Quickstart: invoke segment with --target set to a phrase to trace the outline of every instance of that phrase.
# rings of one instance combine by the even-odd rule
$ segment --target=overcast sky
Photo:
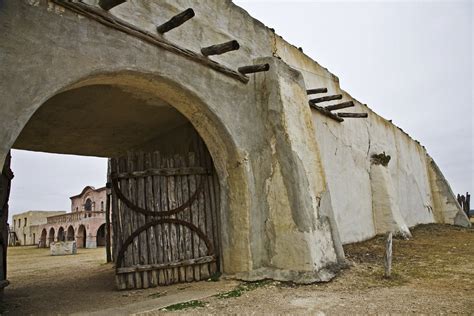
[[[339,77],[342,88],[384,117],[391,120],[424,145],[440,167],[455,192],[474,192],[473,123],[474,119],[473,106],[473,6],[471,1],[249,1],[240,0],[235,2],[297,47],[302,47],[305,53]],[[13,151],[13,167],[15,174],[10,205],[12,214],[32,209],[53,210],[70,210],[69,196],[79,193],[85,185],[101,186],[105,184],[106,164],[105,159]]]

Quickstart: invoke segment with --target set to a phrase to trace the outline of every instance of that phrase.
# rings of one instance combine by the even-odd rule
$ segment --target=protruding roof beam
[[[334,113],[333,113],[329,111],[324,108],[310,102],[309,103],[310,107],[316,110],[326,116],[338,122],[342,122],[344,121],[343,118],[340,117]]]
[[[312,99],[309,101],[312,103],[319,103],[333,100],[337,100],[342,99],[342,95],[338,94],[338,95],[325,96],[323,97]]]
[[[307,90],[307,94],[310,95],[314,94],[327,93],[327,88],[318,88],[314,89],[311,89]]]
[[[342,118],[367,118],[368,116],[368,114],[366,113],[350,113],[340,112],[336,115]]]
[[[349,102],[345,102],[333,105],[327,106],[324,108],[330,111],[346,108],[351,107],[355,106],[354,105],[353,101],[347,101]]]
[[[238,72],[243,73],[241,74],[246,74],[260,72],[267,71],[271,68],[270,67],[268,63],[264,64],[253,65],[241,67],[238,68]]]
[[[99,6],[103,9],[108,11],[109,10],[127,1],[125,0],[99,0]]]
[[[207,47],[201,49],[201,52],[204,56],[217,55],[223,54],[230,51],[238,50],[240,47],[239,43],[235,40],[233,40],[220,44],[214,45]]]
[[[164,34],[165,33],[181,25],[190,19],[195,16],[194,10],[191,8],[189,8],[184,11],[173,17],[168,21],[158,26],[157,29],[158,33]]]

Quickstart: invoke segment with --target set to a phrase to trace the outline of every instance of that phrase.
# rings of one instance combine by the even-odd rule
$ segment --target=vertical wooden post
[[[109,159],[108,166],[107,178],[106,191],[106,209],[105,213],[106,221],[106,259],[107,263],[112,262],[111,243],[111,234],[110,217],[111,195],[111,183],[110,174],[111,172],[110,161]]]
[[[385,278],[389,278],[391,277],[392,259],[392,232],[389,232],[386,241],[386,248],[384,264],[385,272],[384,274]]]

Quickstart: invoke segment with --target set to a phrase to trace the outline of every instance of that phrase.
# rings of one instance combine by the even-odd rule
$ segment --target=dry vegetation
[[[172,311],[214,314],[228,313],[249,314],[265,312],[274,313],[292,313],[323,312],[328,314],[405,313],[461,313],[468,314],[474,312],[474,229],[465,229],[444,225],[424,225],[412,230],[413,238],[409,240],[394,240],[393,279],[383,279],[383,262],[384,240],[381,236],[362,243],[345,246],[346,255],[353,265],[330,283],[304,286],[270,281],[254,283],[245,283],[235,286],[228,282],[202,282],[141,291],[115,292],[112,265],[104,264],[104,249],[81,250],[78,256],[56,257],[49,256],[47,250],[21,247],[9,249],[9,278],[12,283],[6,290],[3,311],[9,314],[34,314],[68,313],[80,311],[91,311],[169,296],[173,293],[194,289],[217,289],[222,293],[207,299],[177,304],[165,310]],[[150,314],[162,314],[164,309]]]

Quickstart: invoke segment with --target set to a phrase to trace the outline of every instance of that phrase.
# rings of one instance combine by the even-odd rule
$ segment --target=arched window
[[[92,211],[92,201],[88,198],[85,203],[84,206],[85,211]]]
[[[101,211],[104,211],[104,201],[101,201]]]

